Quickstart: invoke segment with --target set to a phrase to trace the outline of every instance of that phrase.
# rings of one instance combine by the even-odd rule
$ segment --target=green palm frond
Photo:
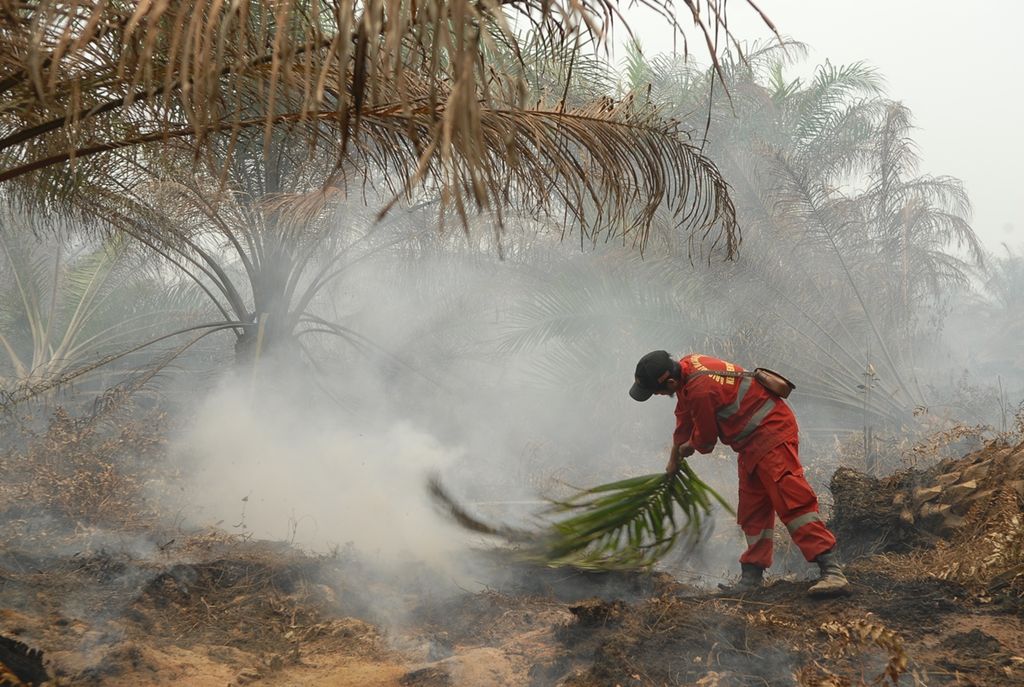
[[[28,220],[10,207],[1,205],[4,218],[10,220],[0,233],[0,345],[0,386],[3,390],[4,404],[21,402],[52,391],[69,381],[82,381],[97,368],[96,360],[113,362],[125,358],[117,352],[133,348],[138,341],[155,338],[175,320],[187,321],[193,308],[186,298],[170,298],[165,284],[158,274],[128,251],[126,238],[115,235],[100,243],[72,241],[27,231]]]
[[[428,479],[428,492],[435,503],[451,520],[467,531],[499,537],[516,546],[514,557],[552,567],[568,566],[589,570],[633,570],[650,568],[681,541],[686,548],[696,545],[706,530],[714,501],[734,516],[733,508],[715,491],[700,479],[685,460],[675,474],[658,473],[630,478],[579,491],[565,500],[552,500],[546,516],[556,520],[538,531],[487,523],[473,516],[447,492],[436,474]]]
[[[699,542],[715,500],[732,514],[733,509],[684,462],[675,474],[658,473],[623,480],[580,491],[569,499],[552,503],[551,514],[566,517],[553,523],[533,554],[549,566],[571,566],[584,569],[648,569],[678,543],[691,546]]]
[[[638,92],[650,87],[655,77],[652,63],[646,59],[639,39],[633,39],[626,44],[626,55],[623,61],[623,76],[625,91],[630,92]]]
[[[795,117],[795,133],[799,141],[806,141],[819,137],[823,130],[827,130],[835,112],[845,110],[851,102],[878,97],[882,94],[883,82],[877,70],[861,62],[845,65],[834,65],[827,61],[818,67],[813,78],[806,88],[793,94],[795,107],[790,107],[791,114]]]

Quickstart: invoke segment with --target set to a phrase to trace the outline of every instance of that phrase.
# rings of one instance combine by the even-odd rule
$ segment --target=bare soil
[[[150,526],[124,535],[119,547],[97,545],[97,537],[81,528],[46,527],[16,518],[15,503],[7,507],[8,536],[0,537],[0,667],[0,684],[129,685],[296,685],[438,687],[700,685],[772,686],[919,685],[1024,685],[1024,557],[1021,553],[1021,501],[1014,491],[1024,451],[995,446],[924,473],[898,475],[872,484],[870,478],[839,475],[857,487],[837,487],[834,528],[847,535],[848,572],[854,592],[847,597],[814,602],[805,592],[810,582],[774,579],[767,587],[739,598],[681,584],[668,573],[606,574],[505,566],[503,582],[481,592],[435,595],[385,579],[350,551],[315,557],[287,546],[217,532],[169,533]],[[943,522],[919,517],[932,484],[953,485],[965,473],[976,485],[948,492],[967,496],[995,485],[986,497],[936,513]],[[380,614],[381,604],[400,611],[400,621]],[[905,503],[916,509],[913,523],[906,521]],[[960,510],[954,529],[947,517]]]

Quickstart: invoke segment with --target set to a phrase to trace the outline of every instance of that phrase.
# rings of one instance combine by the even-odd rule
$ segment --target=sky
[[[862,60],[877,68],[886,80],[889,96],[906,104],[914,114],[922,173],[956,176],[964,182],[974,207],[972,226],[987,248],[994,251],[1003,243],[1024,250],[1024,88],[1024,53],[1019,46],[1019,36],[1024,27],[1024,3],[1013,0],[984,0],[974,3],[927,0],[758,0],[758,6],[772,19],[781,34],[809,45],[808,66],[830,60],[838,65]],[[626,17],[648,55],[673,51],[672,34],[665,21],[642,9],[630,9]],[[740,40],[766,39],[772,34],[743,0],[728,3],[730,28]],[[687,27],[692,53],[702,60],[706,55],[694,32]],[[621,45],[627,37],[619,30],[613,40]]]

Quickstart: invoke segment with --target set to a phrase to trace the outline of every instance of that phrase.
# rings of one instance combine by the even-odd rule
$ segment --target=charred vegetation
[[[627,5],[612,1],[184,1],[129,3],[0,0],[0,685],[287,685],[465,687],[1024,685],[1024,309],[1024,258],[1014,246],[989,256],[972,228],[969,194],[960,179],[922,169],[911,112],[868,63],[800,65],[805,46],[780,38],[750,46],[733,33],[723,0],[683,0],[704,60],[648,56],[632,41],[621,70],[603,52]],[[733,525],[736,457],[723,451],[694,459],[674,483],[655,475],[672,422],[627,406],[628,361],[652,347],[702,351],[780,370],[795,381],[802,461],[837,538],[853,594],[825,601],[808,599],[807,563],[780,526],[766,586],[741,594],[715,590],[734,576],[741,536]],[[521,555],[551,502],[578,516],[542,558]],[[619,510],[593,486],[612,484],[644,507]],[[641,1],[686,41],[671,2]],[[462,531],[431,509],[430,488]],[[737,10],[775,29],[752,1]]]

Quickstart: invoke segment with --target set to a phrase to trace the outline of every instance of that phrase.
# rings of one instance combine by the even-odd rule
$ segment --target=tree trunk
[[[291,359],[298,350],[290,329],[282,322],[287,322],[286,318],[279,315],[263,313],[257,316],[256,326],[245,327],[243,334],[235,341],[235,362],[237,367],[248,367],[256,365],[262,360],[270,356],[277,358],[283,357]]]

